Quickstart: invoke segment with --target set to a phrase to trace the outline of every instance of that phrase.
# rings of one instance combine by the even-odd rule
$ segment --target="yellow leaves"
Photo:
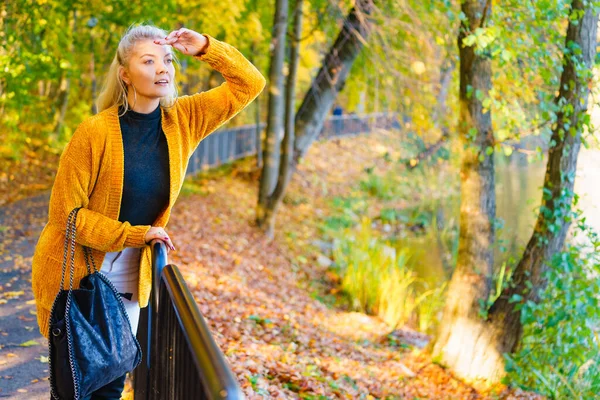
[[[18,298],[23,295],[24,295],[24,291],[7,291],[9,292],[0,293],[0,297],[2,297],[5,299],[13,299]]]
[[[10,300],[18,299],[25,294],[24,291],[7,291],[0,293],[0,304],[5,304]],[[5,258],[5,261],[10,260],[13,258],[9,256]],[[29,310],[30,314],[36,315],[35,311]],[[35,300],[31,300],[25,303],[28,304],[26,305],[30,304],[32,303],[30,302]],[[18,310],[24,306],[16,306]],[[17,263],[14,264],[17,265]]]
[[[416,75],[420,75],[426,72],[426,68],[424,63],[421,61],[414,61],[411,65],[411,69]]]
[[[232,257],[233,259],[234,265],[240,265],[243,260],[243,258],[239,256],[234,254]]]
[[[254,43],[259,43],[265,40],[264,35],[262,23],[261,23],[259,14],[255,12],[251,12],[245,21],[241,21],[242,29],[247,33],[247,37]]]
[[[341,281],[341,277],[335,272],[329,270],[325,272],[325,275],[328,280],[335,284],[337,284]],[[332,289],[331,288],[331,293],[334,293],[337,292],[337,289]]]
[[[47,64],[52,62],[53,60],[52,56],[44,54],[41,54],[39,57],[41,62],[43,63],[47,63]]]
[[[19,344],[20,347],[28,347],[40,345],[41,344],[34,340],[30,340],[23,343]]]

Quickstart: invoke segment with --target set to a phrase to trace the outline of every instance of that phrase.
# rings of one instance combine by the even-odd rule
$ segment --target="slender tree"
[[[59,91],[57,98],[57,104],[56,111],[54,115],[54,134],[58,137],[60,136],[64,123],[67,110],[69,103],[69,97],[71,81],[70,71],[66,69],[63,69],[61,75]],[[76,34],[76,29],[78,20],[77,9],[72,9],[73,17],[69,24],[69,31],[72,33],[70,37],[69,46],[70,53],[74,54],[74,37]]]
[[[319,71],[313,81],[296,115],[293,116],[294,105],[295,79],[297,68],[302,21],[301,16],[302,2],[296,2],[293,48],[291,55],[290,72],[288,76],[286,116],[284,138],[281,145],[281,157],[278,169],[270,147],[277,143],[269,125],[278,126],[279,120],[273,120],[270,111],[267,129],[267,139],[263,156],[263,164],[257,212],[257,223],[271,238],[274,231],[274,220],[276,210],[283,198],[291,177],[296,168],[298,161],[318,135],[322,128],[324,119],[332,106],[338,92],[342,90],[351,67],[368,38],[370,24],[368,17],[374,6],[372,0],[356,0],[355,5],[344,20],[342,28],[334,43],[326,55]],[[274,187],[270,190],[273,176],[277,177]]]
[[[274,15],[273,33],[271,43],[271,58],[269,75],[268,112],[266,134],[263,149],[263,163],[260,181],[256,220],[259,227],[263,228],[269,236],[273,235],[266,221],[267,205],[277,182],[278,172],[279,150],[280,142],[284,135],[284,115],[285,107],[284,84],[284,74],[283,70],[286,44],[286,34],[288,10],[288,0],[276,0],[276,7]]]
[[[491,111],[485,109],[482,103],[483,98],[487,97],[491,87],[491,61],[484,48],[478,47],[477,41],[467,44],[465,39],[474,34],[475,30],[484,28],[492,13],[491,0],[468,0],[461,3],[461,10],[465,17],[461,22],[458,38],[460,65],[460,90],[459,94],[460,108],[458,131],[459,137],[464,146],[460,175],[461,183],[460,230],[457,264],[449,286],[448,295],[440,330],[434,353],[441,353],[444,362],[453,365],[460,359],[463,342],[477,326],[484,323],[480,316],[480,299],[485,299],[490,295],[493,264],[493,254],[495,207],[494,161],[492,155],[485,152],[487,148],[493,147],[493,137]]]
[[[305,154],[322,129],[324,119],[333,105],[338,92],[343,89],[351,67],[360,52],[365,45],[370,33],[370,24],[369,16],[374,8],[374,0],[356,0],[354,6],[344,20],[341,30],[325,57],[322,65],[312,83],[302,102],[295,119],[294,167]]]
[[[285,93],[285,130],[283,139],[281,143],[280,160],[276,187],[271,195],[265,198],[265,204],[258,205],[263,209],[262,219],[259,220],[259,225],[264,227],[269,236],[273,236],[274,232],[274,223],[276,211],[283,198],[284,192],[288,185],[292,175],[293,151],[293,146],[295,134],[295,128],[294,124],[295,110],[296,80],[299,62],[299,49],[302,32],[302,14],[303,0],[296,0],[294,10],[294,14],[293,33],[291,37],[289,70],[286,82]]]

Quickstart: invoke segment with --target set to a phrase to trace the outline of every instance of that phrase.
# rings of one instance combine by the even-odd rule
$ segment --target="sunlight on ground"
[[[378,340],[382,334],[392,330],[386,324],[376,317],[357,312],[352,312],[344,313],[340,312],[331,315],[323,320],[313,320],[314,323],[319,323],[331,332],[346,339],[357,341],[363,340],[374,341]]]

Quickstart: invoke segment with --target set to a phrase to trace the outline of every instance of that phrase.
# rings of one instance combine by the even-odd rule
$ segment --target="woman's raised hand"
[[[170,45],[184,54],[193,56],[204,51],[208,43],[208,39],[203,35],[189,29],[181,28],[180,29],[170,32],[166,38],[154,40],[154,43],[161,45]]]
[[[168,253],[171,250],[176,250],[169,236],[163,227],[151,227],[146,234],[144,239],[146,243],[148,243],[153,240],[156,239],[160,240],[165,243]]]

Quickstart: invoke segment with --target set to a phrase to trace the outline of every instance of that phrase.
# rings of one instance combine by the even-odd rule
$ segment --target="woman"
[[[200,141],[252,102],[264,88],[265,80],[259,71],[235,48],[208,35],[183,28],[168,33],[153,26],[142,25],[130,28],[121,40],[98,101],[99,113],[83,121],[76,130],[61,156],[50,199],[49,219],[41,234],[34,253],[32,269],[32,286],[36,302],[38,323],[41,334],[48,338],[50,311],[55,297],[59,291],[67,215],[76,207],[84,207],[78,212],[76,246],[74,288],[86,273],[83,246],[89,247],[96,263],[122,294],[134,333],[136,333],[140,307],[147,307],[151,288],[151,249],[148,243],[155,239],[163,241],[169,250],[176,250],[165,229],[184,180],[188,161]],[[217,88],[190,96],[177,97],[173,49],[206,62],[222,74],[226,82]],[[93,394],[90,399],[119,399],[124,385],[125,375]]]

